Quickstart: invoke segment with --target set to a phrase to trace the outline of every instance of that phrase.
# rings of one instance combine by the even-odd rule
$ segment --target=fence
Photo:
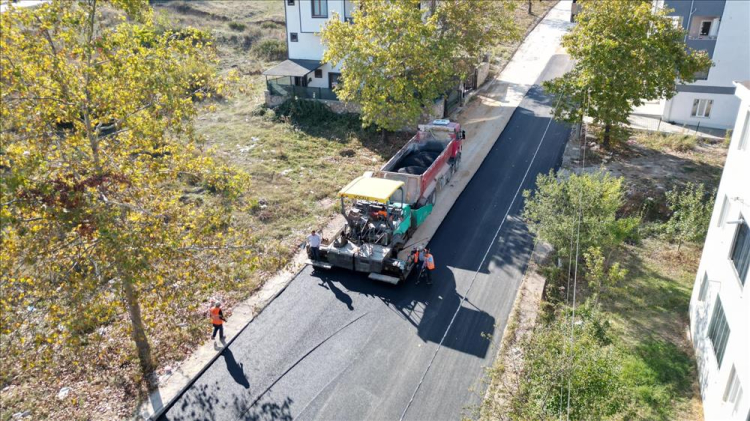
[[[725,130],[702,127],[700,123],[693,125],[672,123],[665,121],[659,116],[632,114],[629,118],[629,126],[634,129],[656,132],[683,134],[712,138],[723,138],[726,132]]]
[[[327,88],[307,87],[292,85],[289,77],[278,78],[280,79],[267,80],[267,88],[271,95],[278,96],[292,96],[303,99],[339,100],[336,94],[332,89]]]

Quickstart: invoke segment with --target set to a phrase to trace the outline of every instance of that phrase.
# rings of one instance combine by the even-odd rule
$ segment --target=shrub
[[[622,411],[627,404],[623,383],[620,379],[621,355],[608,338],[607,323],[600,321],[600,315],[595,312],[588,312],[582,307],[576,318],[581,322],[575,324],[575,341],[570,343],[570,322],[564,317],[559,317],[550,324],[538,326],[524,345],[524,366],[520,374],[524,380],[510,402],[510,419],[525,419],[552,420],[567,412],[568,383],[570,386],[570,419],[608,419]]]
[[[253,46],[252,51],[257,57],[268,60],[282,60],[286,58],[287,52],[287,47],[285,41],[274,39],[264,39]]]
[[[234,22],[230,22],[228,25],[230,29],[241,32],[242,31],[243,31],[246,29],[246,25],[242,23]]]
[[[633,236],[638,223],[638,218],[617,219],[617,212],[624,203],[622,184],[622,178],[614,178],[602,169],[594,173],[581,175],[571,174],[568,178],[558,179],[553,172],[537,176],[536,192],[525,191],[526,204],[523,214],[524,219],[528,222],[530,230],[542,240],[549,242],[560,256],[567,256],[571,250],[571,239],[573,235],[580,238],[579,250],[584,251],[594,246],[599,246],[605,254],[626,239]],[[579,201],[581,209],[580,236],[577,232]]]
[[[261,23],[261,28],[266,29],[274,29],[279,28],[280,25],[275,22],[271,21],[265,21]]]
[[[672,213],[669,219],[665,224],[665,233],[673,240],[678,240],[678,253],[683,241],[693,241],[698,242],[704,240],[707,232],[713,206],[713,194],[707,195],[703,183],[695,184],[691,182],[682,189],[673,189],[666,193],[667,204]]]

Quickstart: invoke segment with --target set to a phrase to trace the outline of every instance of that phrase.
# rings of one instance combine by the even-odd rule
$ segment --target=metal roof
[[[371,177],[359,176],[339,191],[338,196],[386,203],[395,192],[404,185],[405,182]]]
[[[269,69],[263,72],[263,75],[270,76],[304,76],[314,70],[321,66],[321,62],[314,60],[288,59]]]

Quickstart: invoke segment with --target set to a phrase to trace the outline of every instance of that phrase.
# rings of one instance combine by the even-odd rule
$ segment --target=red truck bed
[[[444,173],[450,169],[448,162],[452,159],[456,159],[460,155],[462,142],[460,124],[446,120],[437,120],[431,124],[420,125],[418,133],[397,152],[375,175],[376,177],[403,181],[405,184],[406,202],[410,204],[424,203],[436,188]]]

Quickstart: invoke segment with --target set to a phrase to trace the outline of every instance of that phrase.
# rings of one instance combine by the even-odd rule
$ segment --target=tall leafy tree
[[[2,196],[2,230],[0,299],[3,335],[14,333],[34,340],[15,344],[13,349],[20,352],[54,351],[59,346],[82,344],[94,328],[126,316],[144,375],[155,367],[147,332],[186,283],[207,282],[223,276],[205,255],[196,259],[196,253],[221,248],[233,239],[230,206],[240,202],[245,176],[213,161],[202,152],[190,122],[196,111],[194,102],[222,90],[221,81],[214,76],[214,59],[208,36],[200,31],[170,32],[156,29],[147,0],[75,1],[60,0],[32,9],[11,9],[3,14],[0,41],[1,140],[0,161]],[[183,191],[186,182],[199,184],[216,193],[214,207],[184,200]],[[140,297],[146,293],[160,298],[144,307]],[[106,17],[100,11],[107,6]]]
[[[383,129],[395,130],[415,122],[426,107],[432,106],[436,99],[443,95],[450,85],[466,75],[489,45],[516,35],[514,24],[507,14],[515,4],[509,1],[475,1],[469,2],[454,0],[429,3],[429,7],[422,7],[420,0],[361,0],[353,15],[353,23],[343,22],[337,16],[328,23],[321,35],[327,49],[324,55],[324,61],[342,65],[342,80],[337,90],[341,100],[358,103],[362,109],[362,118],[366,125],[374,124]]]
[[[558,78],[543,84],[547,90],[562,99],[556,111],[556,117],[570,121],[579,121],[585,113],[604,128],[603,143],[608,147],[613,126],[626,122],[633,108],[641,105],[646,101],[665,97],[670,98],[676,94],[675,84],[694,82],[696,72],[708,69],[712,63],[705,52],[691,50],[684,45],[684,31],[676,26],[665,10],[654,11],[652,2],[623,0],[599,1],[580,1],[582,9],[577,18],[577,25],[571,32],[563,37],[563,45],[575,62],[573,70]]]

